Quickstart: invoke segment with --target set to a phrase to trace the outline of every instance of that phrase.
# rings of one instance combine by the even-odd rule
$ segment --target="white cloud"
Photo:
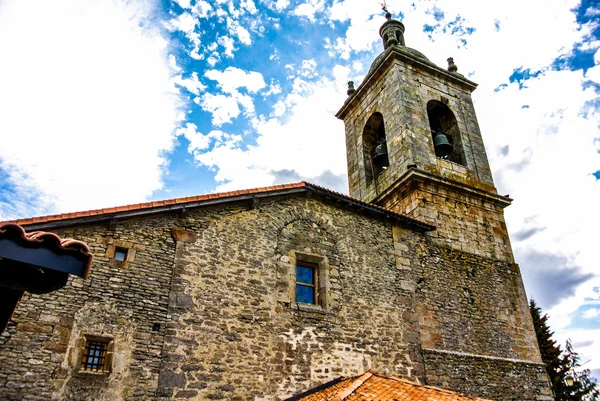
[[[307,78],[312,78],[318,75],[317,68],[317,64],[315,60],[313,59],[309,59],[311,60],[303,60],[302,63],[300,71],[300,75]]]
[[[181,67],[177,65],[176,58],[174,55],[171,54],[168,56],[169,66],[174,72],[181,72],[182,70],[182,68]]]
[[[242,44],[246,45],[250,45],[252,44],[252,40],[251,39],[250,34],[247,29],[240,25],[236,25],[234,28],[234,32]]]
[[[195,4],[192,8],[192,12],[195,17],[198,18],[204,18],[208,17],[213,10],[212,6],[207,2],[203,0],[197,0]]]
[[[222,36],[217,39],[218,44],[224,47],[224,53],[227,57],[232,58],[233,58],[233,52],[238,49],[236,48],[235,48],[233,39],[227,36]]]
[[[240,93],[239,89],[244,89],[249,93],[254,94],[266,86],[262,74],[254,71],[247,72],[235,67],[228,67],[225,71],[210,70],[205,73],[206,77],[217,82],[219,88],[226,94],[217,94],[207,93],[201,98],[196,98],[195,102],[202,106],[204,110],[212,113],[212,124],[216,126],[231,122],[233,119],[238,117],[241,111],[239,106],[241,105],[246,116],[254,116],[254,104],[253,99],[249,95]]]
[[[290,2],[289,0],[276,0],[278,1],[273,1],[273,4],[276,10],[281,11],[282,11],[288,7]]]
[[[242,0],[240,5],[242,9],[243,9],[249,13],[252,14],[256,14],[258,11],[255,4],[253,0]]]
[[[277,117],[281,117],[285,113],[287,109],[286,104],[283,100],[278,100],[273,106],[273,112],[272,114]]]
[[[251,93],[255,93],[266,86],[264,79],[261,73],[254,71],[247,72],[236,67],[227,67],[224,71],[210,70],[205,73],[205,76],[210,79],[218,82],[219,87],[226,93],[232,93],[240,88],[246,88]]]
[[[183,135],[190,143],[188,147],[188,151],[192,152],[196,150],[202,150],[208,148],[210,141],[210,137],[199,132],[196,125],[192,123],[187,123],[185,127],[181,127],[176,131],[176,135]]]
[[[315,19],[315,14],[324,10],[324,0],[306,0],[304,3],[300,4],[294,9],[293,14],[300,17],[304,17],[314,22],[316,18]]]
[[[188,9],[192,7],[191,6],[190,0],[174,0],[178,5],[184,9]]]
[[[188,91],[198,96],[200,92],[205,90],[206,86],[200,82],[196,71],[193,71],[189,78],[185,78],[181,75],[176,76],[173,80],[175,84],[184,88]]]
[[[240,114],[240,110],[237,99],[233,96],[220,94],[215,95],[207,92],[202,98],[195,98],[195,102],[201,106],[206,111],[212,113],[212,124],[216,126],[220,126],[225,123],[229,123]]]
[[[274,171],[293,171],[296,177],[320,177],[327,169],[345,183],[345,152],[343,124],[336,119],[333,115],[346,96],[343,92],[348,76],[348,68],[337,66],[334,69],[335,81],[323,78],[312,84],[299,85],[302,94],[293,93],[276,104],[273,118],[260,117],[253,120],[253,126],[258,135],[255,146],[250,146],[245,150],[237,143],[225,143],[207,152],[196,155],[196,161],[217,170],[216,180],[221,183],[217,190],[238,189],[273,184],[275,178]],[[292,110],[283,123],[276,117],[284,107]]]
[[[200,59],[201,57],[199,53],[201,43],[200,38],[200,34],[196,32],[196,28],[199,22],[198,18],[190,12],[185,12],[163,24],[166,28],[172,31],[178,30],[184,32],[189,41],[193,44],[192,49],[188,53],[193,59]]]
[[[583,312],[582,317],[585,319],[595,319],[599,317],[600,317],[600,309],[591,308]]]
[[[0,3],[0,49],[3,61],[0,65],[0,108],[2,115],[0,122],[0,166],[7,175],[5,182],[14,186],[14,199],[34,199],[27,209],[0,207],[0,220],[19,215],[87,209],[141,201],[162,187],[161,177],[166,164],[164,152],[172,150],[180,103],[171,79],[165,40],[153,29],[149,18],[154,11],[146,3],[85,1],[37,2],[34,11],[30,2],[6,0]]]
[[[220,59],[217,52],[213,52],[207,59],[206,61],[209,66],[213,67],[217,64],[216,63],[220,61]]]
[[[265,93],[264,91],[264,96],[268,96],[280,94],[282,91],[282,89],[280,85],[276,83],[271,82],[270,86],[269,84],[269,88]]]

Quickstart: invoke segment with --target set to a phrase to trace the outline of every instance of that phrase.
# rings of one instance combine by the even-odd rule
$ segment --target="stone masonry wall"
[[[169,312],[173,319],[167,330],[163,368],[159,384],[159,399],[280,400],[342,375],[353,375],[372,369],[415,380],[423,380],[423,367],[419,351],[419,337],[414,304],[414,273],[419,267],[415,253],[421,235],[399,229],[393,233],[390,224],[329,206],[314,199],[297,197],[288,200],[262,201],[252,208],[250,204],[224,210],[201,210],[187,214],[184,229],[190,233],[187,241],[178,241],[176,275],[173,285],[174,297],[182,301],[173,303]],[[327,306],[296,304],[293,296],[295,259],[302,258],[321,258],[327,270]]]
[[[551,392],[545,366],[541,363],[534,363],[526,361],[494,358],[483,358],[471,355],[458,353],[439,352],[434,350],[424,350],[423,354],[426,365],[427,384],[443,388],[450,388],[462,393],[475,395],[487,399],[507,401],[550,401],[554,399]]]
[[[518,267],[514,264],[483,258],[470,254],[430,244],[423,260],[423,275],[419,280],[416,293],[419,313],[422,347],[428,349],[434,349],[537,362],[541,361],[534,330]]]
[[[535,383],[540,372],[501,364],[476,373],[479,383],[487,382],[488,389],[464,386],[462,372],[470,374],[484,362],[455,358],[443,365],[436,359],[439,352],[479,354],[503,358],[539,361],[520,277],[517,266],[442,247],[430,237],[394,226],[389,222],[326,203],[313,196],[298,195],[188,210],[184,213],[148,217],[119,222],[114,230],[96,224],[56,232],[88,243],[95,257],[90,280],[71,279],[65,288],[47,295],[27,295],[21,302],[0,341],[0,400],[194,400],[215,399],[246,401],[280,400],[340,376],[356,375],[370,369],[392,375],[480,395],[494,393],[513,372],[520,372],[525,383]],[[109,375],[80,372],[82,338],[86,335],[110,336],[115,344],[113,370]],[[319,265],[319,306],[295,303],[295,262],[301,260]],[[126,263],[113,260],[115,246],[130,249]],[[496,400],[511,400],[511,392],[503,390]]]
[[[169,227],[171,218],[157,217],[119,223],[113,231],[106,226],[85,226],[56,231],[61,236],[86,241],[95,257],[89,280],[71,278],[65,287],[52,293],[41,295],[26,294],[18,305],[5,333],[0,338],[0,400],[146,400],[155,396],[160,366],[175,248]],[[84,334],[113,337],[115,345],[112,374],[81,372],[81,349]],[[116,244],[129,249],[129,262],[117,262],[110,258]]]
[[[476,196],[460,188],[441,184],[429,179],[416,178],[394,191],[382,202],[382,206],[396,212],[436,226],[436,230],[427,235],[441,246],[448,247],[480,256],[508,262],[514,261],[510,240],[504,218],[504,206],[492,197]]]

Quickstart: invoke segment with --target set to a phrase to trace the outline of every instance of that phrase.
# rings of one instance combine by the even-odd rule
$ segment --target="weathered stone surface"
[[[453,389],[466,394],[477,394],[482,397],[494,400],[513,400],[526,401],[545,400],[550,401],[554,399],[548,390],[547,375],[543,364],[526,361],[495,358],[482,358],[466,354],[443,352],[425,349],[424,358],[427,365],[427,383],[434,386]],[[490,377],[495,378],[491,386]]]
[[[170,232],[172,217],[156,217],[120,223],[113,232],[105,226],[79,226],[60,231],[60,235],[77,238],[87,243],[95,257],[90,279],[86,281],[71,277],[66,286],[59,291],[42,295],[25,294],[15,311],[11,322],[0,340],[0,399],[31,399],[34,395],[46,400],[144,400],[155,396],[160,369],[164,332],[166,324],[175,245]],[[83,334],[109,335],[115,338],[115,353],[111,374],[81,373],[81,340]],[[116,242],[121,246],[125,243],[137,249],[136,256],[127,269],[112,265],[110,259],[106,257],[107,246]],[[161,328],[158,332],[152,330],[154,323],[159,323]],[[18,389],[11,386],[10,382],[20,384]]]

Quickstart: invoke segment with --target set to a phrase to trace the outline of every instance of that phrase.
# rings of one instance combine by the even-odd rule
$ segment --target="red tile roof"
[[[385,376],[369,371],[360,376],[345,378],[339,381],[334,381],[331,386],[320,386],[317,391],[312,390],[288,399],[287,401],[490,401],[484,399],[465,396],[457,393],[430,386],[426,386],[421,384],[398,378]]]
[[[110,217],[129,212],[146,211],[151,212],[157,209],[175,205],[195,204],[213,202],[217,200],[233,200],[237,197],[241,197],[259,193],[267,195],[271,192],[275,195],[298,189],[310,190],[339,199],[361,208],[382,213],[389,217],[393,217],[415,227],[421,231],[429,231],[435,229],[435,227],[400,214],[392,212],[374,204],[363,202],[348,196],[308,182],[303,181],[296,183],[240,190],[196,196],[185,197],[166,200],[148,202],[136,204],[70,213],[66,213],[13,220],[3,223],[14,223],[25,226],[56,222],[64,222],[77,219],[98,216]]]
[[[62,238],[55,234],[50,232],[38,231],[27,232],[20,225],[13,223],[0,223],[0,240],[5,239],[10,239],[18,241],[22,243],[26,243],[29,248],[44,248],[56,253],[76,255],[84,258],[85,264],[83,275],[84,280],[88,278],[91,267],[93,257],[86,243],[80,241],[68,238]]]

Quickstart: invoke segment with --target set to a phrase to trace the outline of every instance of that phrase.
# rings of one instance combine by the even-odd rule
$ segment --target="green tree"
[[[580,357],[577,352],[574,351],[570,339],[568,339],[566,345],[562,360],[564,364],[572,375],[574,383],[566,388],[567,400],[582,401],[595,401],[600,400],[600,390],[596,381],[591,375],[590,369],[581,369]]]
[[[541,354],[542,360],[546,367],[550,382],[557,401],[568,401],[570,398],[565,398],[567,394],[567,388],[565,383],[565,379],[569,370],[566,362],[561,356],[562,351],[560,346],[552,338],[554,332],[550,331],[547,321],[549,317],[546,313],[542,315],[542,310],[538,307],[532,298],[529,304],[537,339]]]
[[[553,333],[550,329],[547,323],[548,317],[547,313],[542,315],[542,310],[537,306],[533,300],[530,300],[530,310],[541,354],[542,360],[546,367],[556,401],[600,401],[600,389],[595,379],[591,377],[591,373],[589,369],[581,369],[580,357],[574,350],[570,340],[567,341],[564,353],[561,348],[552,337]]]

